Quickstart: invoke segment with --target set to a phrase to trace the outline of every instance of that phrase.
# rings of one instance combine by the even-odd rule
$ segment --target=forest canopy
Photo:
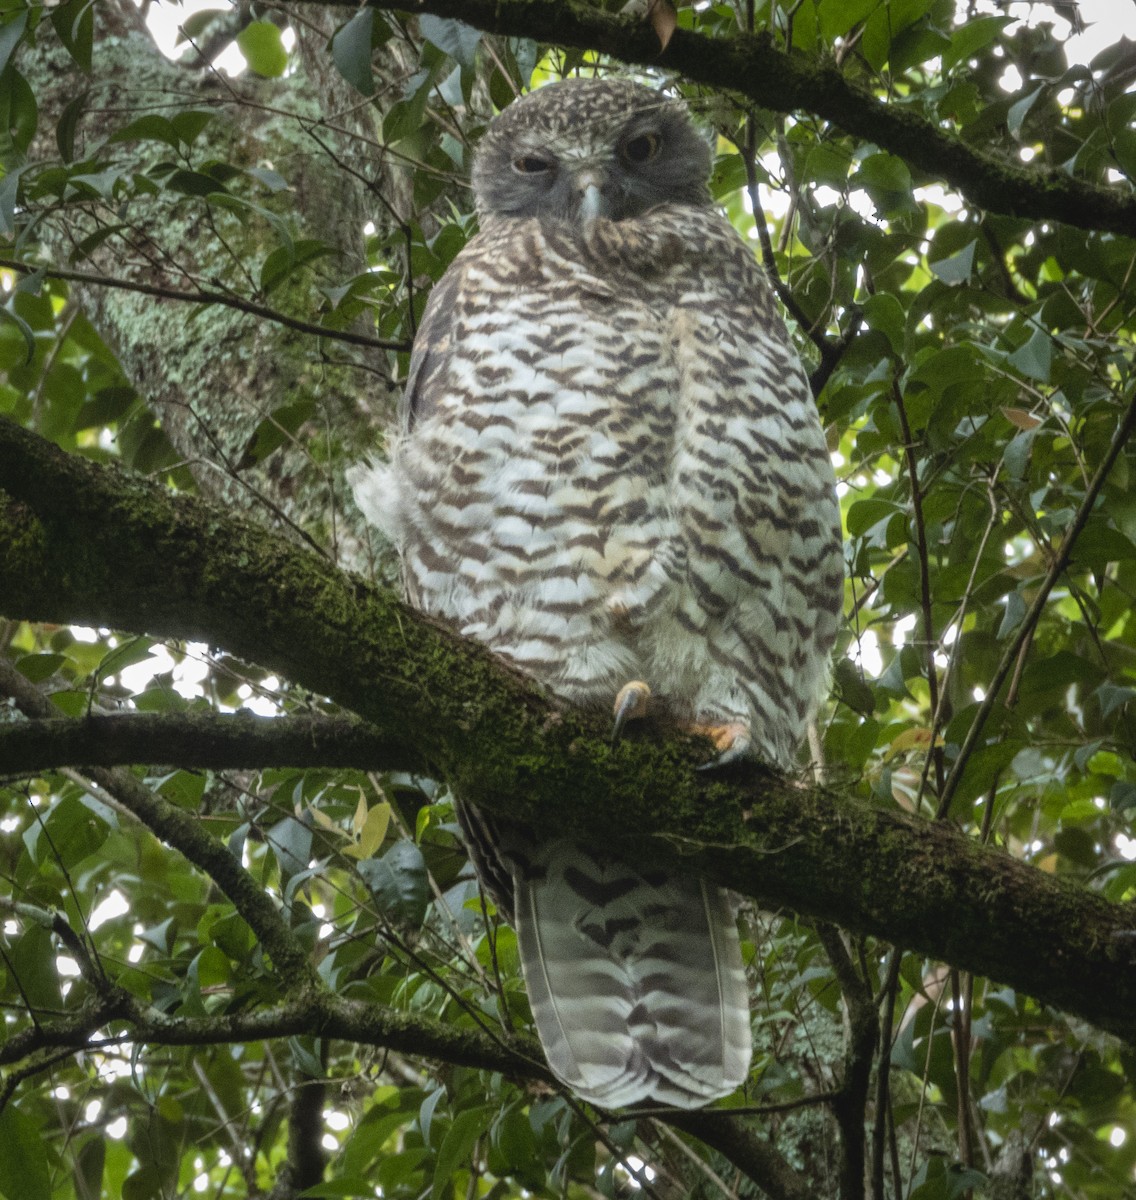
[[[206,1197],[573,1197],[1106,1198],[1136,1194],[1136,490],[1135,265],[1136,24],[1118,5],[942,0],[432,0],[202,4],[6,0],[0,6],[0,1178],[3,1200]],[[472,149],[495,113],[532,88],[574,74],[625,74],[687,101],[714,148],[711,194],[766,269],[808,372],[836,470],[845,534],[845,615],[827,697],[795,775],[751,764],[705,773],[706,744],[656,722],[611,743],[609,721],[568,709],[399,601],[393,553],[354,507],[345,473],[385,447],[429,290],[478,228],[467,180]],[[706,1112],[598,1112],[554,1083],[533,1034],[514,936],[472,877],[452,810],[454,794],[549,829],[612,842],[737,891],[756,1052],[746,1087]]]

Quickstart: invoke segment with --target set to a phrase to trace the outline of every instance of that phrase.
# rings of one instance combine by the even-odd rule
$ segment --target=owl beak
[[[610,216],[610,206],[608,197],[605,193],[603,174],[592,167],[581,172],[576,178],[576,190],[579,197],[579,216],[582,221],[588,222],[600,217]]]

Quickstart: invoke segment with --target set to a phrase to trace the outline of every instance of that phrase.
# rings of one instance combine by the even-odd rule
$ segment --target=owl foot
[[[626,722],[644,717],[647,711],[647,705],[652,693],[649,685],[641,681],[630,681],[621,688],[616,697],[613,709],[614,715],[614,723],[612,735],[613,744],[617,741]]]
[[[750,726],[747,722],[729,722],[720,724],[710,723],[693,723],[687,726],[689,732],[708,738],[713,742],[719,753],[714,759],[700,766],[699,770],[717,769],[740,760],[748,755],[752,745]]]

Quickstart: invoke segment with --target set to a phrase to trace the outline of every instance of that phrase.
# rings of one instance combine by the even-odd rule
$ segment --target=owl
[[[751,753],[789,769],[825,682],[842,594],[842,557],[832,468],[810,389],[752,250],[716,210],[707,189],[711,150],[682,103],[627,79],[607,78],[553,82],[514,102],[491,123],[475,155],[471,177],[481,227],[432,292],[414,345],[399,432],[389,442],[389,462],[358,467],[352,478],[359,507],[397,546],[409,602],[487,646],[567,704],[612,710],[617,728],[654,706],[715,741],[719,762]],[[542,833],[459,803],[459,815],[481,882],[514,927],[536,1027],[554,1074],[582,1098],[607,1109],[644,1102],[693,1108],[734,1091],[747,1077],[751,1054],[748,991],[732,902],[721,889],[665,865]]]

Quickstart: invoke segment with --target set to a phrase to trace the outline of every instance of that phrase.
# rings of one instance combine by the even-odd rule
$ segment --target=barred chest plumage
[[[476,637],[572,703],[605,705],[627,679],[645,679],[678,717],[752,721],[760,751],[782,764],[790,761],[823,678],[834,632],[841,565],[832,471],[808,387],[752,256],[729,225],[712,212],[667,205],[636,221],[595,222],[587,230],[538,220],[491,222],[451,268],[461,280],[460,299],[449,302],[441,344],[427,343],[418,384],[432,402],[394,449],[383,517],[403,555],[409,593],[422,608]]]

